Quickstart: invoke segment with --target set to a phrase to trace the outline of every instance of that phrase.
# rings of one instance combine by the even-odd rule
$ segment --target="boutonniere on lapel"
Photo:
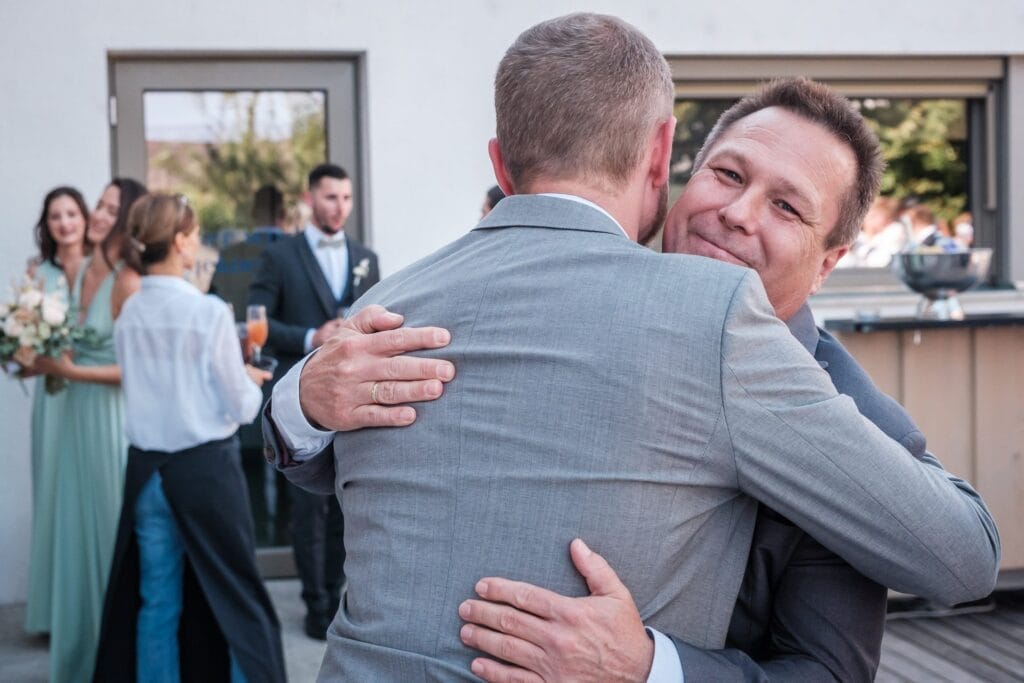
[[[358,287],[364,278],[366,278],[369,274],[369,269],[370,261],[368,258],[364,258],[352,269],[353,281],[353,287]]]

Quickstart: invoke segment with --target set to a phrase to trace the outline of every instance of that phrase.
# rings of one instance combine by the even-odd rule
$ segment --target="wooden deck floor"
[[[881,683],[907,683],[952,681],[956,683],[978,681],[995,683],[1006,681],[1024,681],[1024,591],[995,593],[995,608],[988,612],[941,617],[889,618],[883,642],[883,652],[877,679]]]

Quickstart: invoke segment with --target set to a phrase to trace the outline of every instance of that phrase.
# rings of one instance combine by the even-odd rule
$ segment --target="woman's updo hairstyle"
[[[132,206],[127,220],[128,236],[123,248],[123,257],[127,265],[141,274],[145,274],[150,266],[166,259],[176,235],[180,233],[189,234],[197,228],[195,215],[184,195],[148,194],[136,200]]]

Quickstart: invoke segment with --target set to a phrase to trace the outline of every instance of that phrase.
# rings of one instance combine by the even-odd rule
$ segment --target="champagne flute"
[[[253,365],[258,367],[260,362],[260,355],[261,347],[265,345],[268,337],[268,324],[266,316],[266,308],[262,305],[249,305],[246,310],[246,324],[249,341],[252,345],[253,349]]]

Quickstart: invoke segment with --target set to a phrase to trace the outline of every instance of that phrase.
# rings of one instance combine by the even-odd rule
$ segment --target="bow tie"
[[[341,238],[321,238],[317,244],[317,248],[330,248],[335,249],[340,248],[345,245],[345,240],[342,236]]]

